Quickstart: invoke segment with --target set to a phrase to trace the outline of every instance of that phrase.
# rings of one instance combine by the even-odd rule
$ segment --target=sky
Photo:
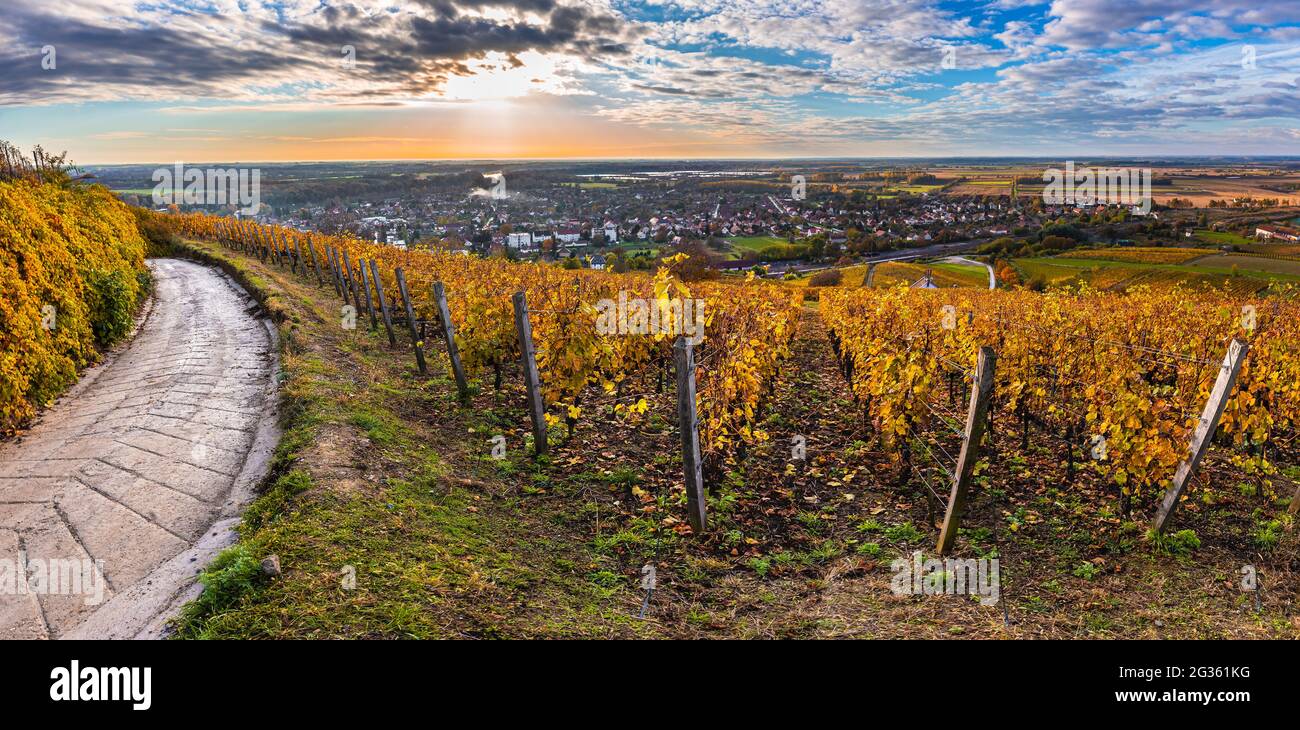
[[[1300,155],[1300,0],[983,0],[972,2],[861,0],[160,0],[5,0],[0,35],[0,139],[68,153],[78,163],[412,159],[594,158],[708,158],[1005,156]]]

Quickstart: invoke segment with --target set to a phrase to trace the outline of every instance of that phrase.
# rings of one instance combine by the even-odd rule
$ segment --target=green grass
[[[969,286],[976,287],[987,287],[989,278],[987,269],[982,266],[975,266],[966,264],[937,262],[926,264],[926,266],[935,270],[948,273],[961,280]]]
[[[773,247],[787,244],[788,242],[784,239],[772,236],[743,236],[726,239],[732,246],[738,248],[759,253]]]
[[[1230,244],[1237,245],[1258,243],[1255,239],[1249,238],[1233,232],[1221,231],[1214,231],[1207,229],[1199,229],[1194,232],[1194,237],[1207,242],[1221,245]]]

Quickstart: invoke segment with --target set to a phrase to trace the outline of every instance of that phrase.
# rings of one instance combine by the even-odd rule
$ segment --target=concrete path
[[[274,333],[256,314],[256,304],[220,272],[191,262],[167,259],[150,262],[156,285],[154,301],[131,344],[93,369],[20,440],[0,446],[0,638],[133,637],[146,629],[190,587],[197,569],[230,540],[228,525],[265,469],[274,438],[267,430],[274,402]]]

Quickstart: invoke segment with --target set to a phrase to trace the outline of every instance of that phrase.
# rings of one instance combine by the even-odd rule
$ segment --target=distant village
[[[736,268],[765,262],[869,251],[875,252],[948,241],[994,238],[1036,226],[1045,212],[1014,206],[1009,197],[922,195],[882,198],[871,196],[834,196],[795,201],[788,190],[741,191],[696,184],[665,185],[662,180],[591,185],[555,184],[545,188],[522,190],[499,199],[481,194],[448,194],[313,206],[266,217],[301,229],[345,230],[368,240],[401,248],[440,248],[468,253],[546,260],[579,259],[584,267],[605,268],[615,256],[636,266],[636,259],[651,259],[659,249],[697,245],[710,252],[716,268]],[[787,246],[752,245],[754,240]]]

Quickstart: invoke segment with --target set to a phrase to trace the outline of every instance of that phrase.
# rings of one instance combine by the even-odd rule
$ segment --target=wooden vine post
[[[338,251],[332,246],[328,246],[327,250],[329,257],[329,263],[335,291],[338,296],[343,296],[343,289],[341,285],[341,278],[338,263]]]
[[[422,341],[420,341],[413,308],[407,287],[403,270],[397,267],[395,274],[400,294],[404,304],[407,322],[412,339],[415,356],[419,372],[423,375],[427,374],[427,366],[424,354]]]
[[[272,231],[266,230],[261,230],[260,232],[270,249],[272,258],[278,267],[283,267],[283,262],[279,245]]]
[[[446,343],[449,358],[457,386],[459,398],[462,402],[469,399],[469,389],[455,339],[455,330],[449,313],[444,284],[440,281],[433,284],[433,292]]]
[[[969,487],[974,467],[979,457],[981,442],[985,432],[990,401],[993,393],[996,365],[996,354],[991,347],[980,347],[962,444],[955,468],[946,512],[937,545],[938,555],[946,555],[953,547],[966,505]]]
[[[543,401],[525,292],[514,293],[512,299],[516,326],[518,334],[529,409],[533,427],[535,454],[539,455],[547,453],[547,428],[545,418],[545,406]]]
[[[345,299],[349,297],[358,314],[362,311],[360,304],[359,292],[357,286],[348,251],[343,249],[342,253],[345,276],[344,282],[346,291]]]
[[[370,329],[373,330],[377,329],[377,321],[371,292],[370,279],[365,260],[361,258],[358,263],[358,267],[360,272],[361,284],[365,292],[366,304],[370,322]]]
[[[1154,531],[1158,534],[1165,532],[1182,496],[1210,444],[1249,350],[1248,344],[1240,338],[1234,338],[1219,370],[1217,378],[1197,425],[1193,432],[1187,456],[1179,463],[1171,486],[1164,496],[1153,524]]]
[[[313,242],[311,237],[307,236],[307,242],[308,252],[311,258],[312,262],[318,282],[318,285],[323,285],[324,281],[320,264],[315,251]]]
[[[677,379],[678,421],[681,438],[682,459],[687,499],[688,521],[695,533],[700,535],[707,527],[707,511],[703,484],[702,463],[698,431],[698,417],[696,403],[696,366],[692,340],[687,337],[679,337],[674,344],[674,362]]]
[[[292,266],[293,273],[297,274],[298,267],[302,261],[301,250],[297,236],[292,236],[293,250],[293,268]],[[304,269],[304,275],[305,273],[305,267]]]
[[[382,281],[379,275],[376,262],[372,259],[369,263],[371,275],[375,288],[388,338],[390,342],[390,346],[396,346],[396,339],[392,324],[392,320],[390,312],[383,288]]]

